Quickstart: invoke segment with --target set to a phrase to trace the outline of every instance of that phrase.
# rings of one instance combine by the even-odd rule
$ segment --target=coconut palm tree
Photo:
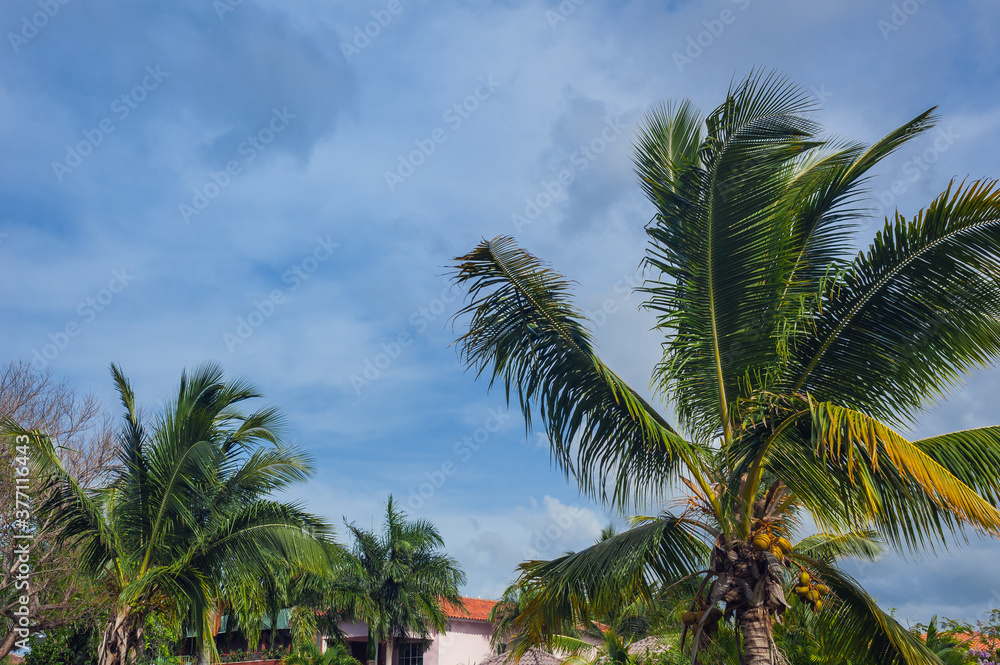
[[[332,589],[332,605],[368,625],[370,650],[385,643],[385,665],[392,665],[392,656],[397,640],[413,636],[426,641],[432,629],[444,633],[448,623],[442,604],[444,600],[458,607],[462,606],[459,590],[466,578],[457,561],[439,551],[444,542],[435,526],[427,520],[408,520],[390,494],[386,507],[386,514],[381,533],[363,529],[354,524],[347,525],[354,539],[353,550],[347,555]]]
[[[220,367],[210,364],[182,375],[177,395],[148,430],[141,420],[131,385],[117,366],[111,368],[125,412],[118,443],[118,463],[105,486],[84,488],[64,469],[52,441],[41,432],[32,432],[34,461],[40,474],[54,484],[53,498],[40,509],[50,513],[82,552],[80,572],[95,577],[110,589],[114,602],[99,646],[100,665],[126,665],[142,651],[144,622],[153,612],[193,627],[202,660],[215,654],[211,622],[225,604],[231,605],[242,626],[258,620],[266,608],[261,583],[278,566],[295,565],[321,572],[327,563],[332,528],[297,505],[268,499],[268,495],[305,480],[312,470],[306,454],[281,443],[280,414],[270,407],[246,415],[237,410],[240,403],[259,396],[252,386],[242,380],[224,382]],[[8,421],[6,429],[12,433],[20,430]]]
[[[598,358],[592,333],[570,298],[570,282],[504,236],[486,240],[456,261],[456,282],[468,289],[468,330],[458,341],[462,360],[519,404],[529,428],[538,421],[550,441],[554,462],[590,496],[623,509],[674,496],[678,487],[689,493],[653,519],[571,556],[523,564],[521,583],[536,590],[526,623],[542,640],[552,626],[593,616],[693,576],[701,582],[691,605],[701,631],[712,609],[721,609],[740,634],[744,664],[780,662],[771,633],[793,592],[821,610],[833,643],[845,661],[875,663],[938,662],[922,643],[881,610],[857,583],[834,565],[792,546],[788,539],[815,524],[819,539],[834,547],[872,530],[894,551],[928,552],[971,529],[1000,536],[1000,427],[987,427],[912,441],[899,432],[973,370],[993,364],[1000,353],[1000,197],[995,180],[953,184],[913,218],[889,218],[866,251],[850,256],[864,183],[874,165],[934,124],[933,108],[869,145],[821,137],[807,93],[775,75],[753,74],[731,87],[724,103],[704,118],[686,101],[652,110],[639,130],[634,159],[641,187],[656,209],[647,231],[645,306],[656,314],[664,355],[651,374],[654,393],[673,407],[677,426]]]

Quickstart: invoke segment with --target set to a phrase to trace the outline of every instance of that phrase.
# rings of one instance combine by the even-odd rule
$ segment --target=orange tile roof
[[[498,602],[493,600],[462,597],[461,599],[464,605],[464,610],[443,599],[442,602],[442,607],[446,616],[450,618],[483,621],[487,621],[491,610]]]
[[[960,641],[962,647],[966,647],[971,649],[993,651],[996,646],[995,642],[990,644],[984,636],[977,632],[970,634],[956,634],[954,637]]]
[[[996,640],[991,641],[978,632],[972,633],[949,633],[948,635],[955,638],[959,643],[959,647],[993,652],[998,646]],[[926,642],[927,632],[922,632],[919,637]]]

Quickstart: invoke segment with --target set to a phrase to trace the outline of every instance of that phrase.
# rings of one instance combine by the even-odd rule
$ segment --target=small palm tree
[[[557,463],[589,496],[622,509],[665,498],[684,487],[688,498],[627,531],[555,561],[523,563],[521,582],[531,593],[520,623],[541,642],[559,626],[600,615],[641,599],[650,603],[657,589],[693,579],[700,582],[690,604],[697,635],[718,612],[734,622],[743,663],[761,665],[781,661],[772,630],[795,594],[819,610],[829,643],[846,662],[883,664],[939,662],[924,644],[890,617],[842,570],[790,542],[804,523],[817,525],[823,544],[857,540],[872,531],[894,551],[926,551],[969,528],[1000,537],[1000,427],[988,427],[912,441],[897,432],[975,369],[1000,359],[1000,191],[995,180],[950,186],[913,219],[888,218],[868,250],[851,257],[850,249],[864,181],[878,162],[933,125],[932,108],[869,146],[821,137],[808,94],[779,77],[754,74],[732,87],[724,103],[703,118],[687,101],[652,111],[640,130],[634,158],[641,186],[656,210],[647,230],[645,306],[656,314],[664,353],[650,380],[657,394],[674,407],[678,428],[599,358],[584,318],[570,300],[570,283],[505,236],[487,240],[456,260],[456,281],[469,290],[468,330],[459,340],[461,357],[476,373],[485,373],[519,404],[529,427],[540,420]]]
[[[457,561],[439,551],[444,542],[435,526],[426,520],[409,521],[390,495],[386,507],[386,515],[381,533],[362,529],[352,523],[347,526],[354,539],[354,548],[346,557],[332,591],[333,605],[344,610],[350,616],[367,624],[369,633],[369,648],[385,643],[385,665],[391,665],[394,648],[397,640],[409,637],[428,638],[431,630],[445,632],[448,622],[442,606],[442,600],[461,607],[459,588],[466,578]]]
[[[916,626],[914,631],[926,633],[923,637],[927,648],[932,652],[946,665],[963,665],[966,659],[967,649],[962,647],[959,641],[946,633],[939,631],[938,618],[935,614],[926,626]]]
[[[212,634],[212,621],[228,601],[242,625],[254,625],[265,610],[261,581],[269,578],[277,567],[297,565],[320,573],[327,565],[331,528],[323,521],[303,511],[298,505],[271,500],[267,496],[304,480],[311,472],[311,463],[305,454],[280,442],[280,416],[274,408],[264,408],[245,416],[236,409],[240,403],[260,395],[245,381],[224,382],[220,367],[211,364],[182,375],[178,394],[148,430],[140,419],[132,387],[122,372],[112,364],[112,372],[125,412],[118,443],[118,462],[107,485],[93,488],[81,487],[63,467],[51,440],[41,432],[23,433],[14,423],[6,422],[7,433],[30,434],[34,442],[34,461],[39,473],[54,485],[53,498],[41,509],[65,527],[66,535],[82,549],[81,573],[96,577],[111,590],[114,601],[99,647],[100,665],[127,665],[141,653],[145,620],[155,613],[193,627],[201,660],[216,654]]]
[[[600,629],[596,627],[586,633],[593,637],[597,637],[600,642],[596,645],[578,637],[563,635],[556,636],[553,643],[558,650],[570,655],[563,661],[563,665],[639,665],[639,657],[628,652],[632,640],[620,637],[613,628]]]

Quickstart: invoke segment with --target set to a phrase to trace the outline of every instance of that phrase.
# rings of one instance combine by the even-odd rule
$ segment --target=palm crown
[[[30,433],[39,445],[34,448],[35,464],[52,485],[51,499],[39,509],[64,526],[66,537],[80,544],[82,573],[94,576],[109,587],[115,600],[99,651],[101,665],[125,664],[142,651],[145,618],[157,613],[194,628],[199,649],[212,652],[212,616],[227,605],[243,626],[257,626],[268,608],[267,581],[285,566],[321,574],[330,566],[331,528],[296,504],[271,500],[268,495],[305,479],[312,470],[307,455],[280,442],[280,415],[272,407],[245,414],[238,411],[238,404],[259,395],[244,381],[224,382],[219,366],[207,365],[182,376],[176,398],[149,429],[142,423],[130,383],[114,364],[112,370],[125,412],[118,441],[117,462],[104,486],[89,488],[80,486],[62,466],[52,442],[40,433]],[[18,432],[17,424],[7,423],[7,429]]]
[[[623,533],[559,560],[523,564],[522,584],[535,589],[521,625],[543,640],[558,626],[645,597],[658,587],[701,574],[703,583],[691,602],[695,633],[703,632],[716,605],[735,618],[747,663],[773,662],[771,625],[787,606],[784,590],[801,577],[794,591],[814,608],[828,602],[826,629],[844,659],[859,662],[936,662],[933,655],[889,617],[834,562],[839,555],[872,553],[877,539],[898,550],[924,550],[970,528],[1000,536],[1000,428],[986,428],[909,441],[897,431],[974,369],[991,364],[1000,352],[1000,197],[994,180],[951,185],[913,219],[889,218],[866,252],[848,254],[865,182],[873,165],[933,125],[932,108],[869,146],[820,137],[809,96],[776,75],[753,74],[730,90],[724,103],[703,119],[686,101],[651,111],[638,134],[634,159],[641,186],[657,211],[647,229],[645,300],[664,336],[662,358],[653,371],[652,386],[676,408],[677,428],[598,358],[585,320],[569,300],[570,283],[505,237],[485,241],[457,261],[456,280],[469,290],[469,330],[458,339],[463,360],[517,399],[529,427],[540,419],[557,463],[587,494],[622,508],[669,495],[683,483],[690,498]],[[804,520],[819,527],[808,548],[788,543]]]
[[[379,643],[386,643],[385,663],[391,663],[393,649],[397,640],[412,637],[426,641],[433,630],[444,633],[449,625],[442,602],[461,607],[459,588],[467,580],[456,560],[440,551],[444,541],[436,527],[425,519],[409,520],[390,495],[386,507],[386,515],[381,533],[363,529],[354,524],[347,525],[354,539],[353,551],[346,553],[340,574],[332,584],[332,604],[343,609],[349,616],[368,624],[370,651]]]

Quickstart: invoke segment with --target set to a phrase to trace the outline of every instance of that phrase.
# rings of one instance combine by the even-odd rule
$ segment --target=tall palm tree
[[[177,395],[149,429],[141,421],[131,384],[116,365],[111,369],[126,414],[118,440],[117,463],[106,486],[83,488],[63,467],[51,440],[40,432],[32,432],[34,460],[40,472],[54,484],[53,499],[40,509],[50,512],[82,550],[81,573],[93,576],[110,588],[114,601],[99,647],[100,665],[126,665],[141,652],[144,623],[155,612],[193,627],[201,659],[215,655],[211,622],[225,601],[231,604],[242,625],[251,625],[266,609],[261,584],[279,566],[296,565],[321,571],[327,563],[332,528],[297,505],[268,499],[268,495],[302,481],[311,473],[311,463],[304,453],[281,443],[279,412],[266,407],[244,416],[237,408],[240,403],[260,395],[243,380],[224,382],[221,369],[212,363],[182,375]],[[6,429],[15,433],[17,426],[8,422]]]
[[[731,87],[724,103],[704,118],[686,101],[654,109],[639,130],[634,159],[641,187],[656,209],[647,231],[645,306],[656,314],[664,354],[651,375],[655,394],[673,405],[677,427],[600,359],[586,321],[569,299],[570,283],[506,237],[490,239],[456,260],[456,282],[468,288],[468,332],[459,338],[461,358],[518,402],[529,426],[540,420],[557,463],[589,496],[624,509],[686,489],[689,495],[657,517],[583,551],[551,561],[523,563],[521,583],[535,589],[533,611],[539,639],[562,620],[592,616],[692,576],[702,581],[691,607],[701,613],[695,631],[703,629],[712,608],[722,609],[741,635],[743,663],[780,662],[771,632],[796,585],[823,614],[830,638],[846,661],[875,663],[938,662],[923,644],[879,609],[859,585],[836,566],[794,548],[788,540],[802,522],[815,524],[823,541],[833,544],[873,530],[893,550],[927,552],[969,529],[1000,536],[1000,427],[987,427],[911,441],[898,432],[973,370],[993,363],[1000,354],[1000,196],[995,180],[951,185],[913,219],[889,218],[866,252],[850,255],[865,180],[875,164],[933,125],[932,108],[870,145],[821,137],[807,93],[775,75],[753,74]]]
[[[348,554],[333,588],[333,605],[345,610],[348,615],[367,624],[369,633],[369,649],[385,643],[385,664],[390,665],[397,640],[409,637],[428,638],[431,630],[446,632],[448,622],[441,601],[462,607],[459,587],[467,580],[457,561],[439,551],[444,542],[435,526],[427,520],[408,520],[390,494],[386,507],[386,514],[381,533],[363,529],[354,524],[347,525],[354,539],[353,551]]]

